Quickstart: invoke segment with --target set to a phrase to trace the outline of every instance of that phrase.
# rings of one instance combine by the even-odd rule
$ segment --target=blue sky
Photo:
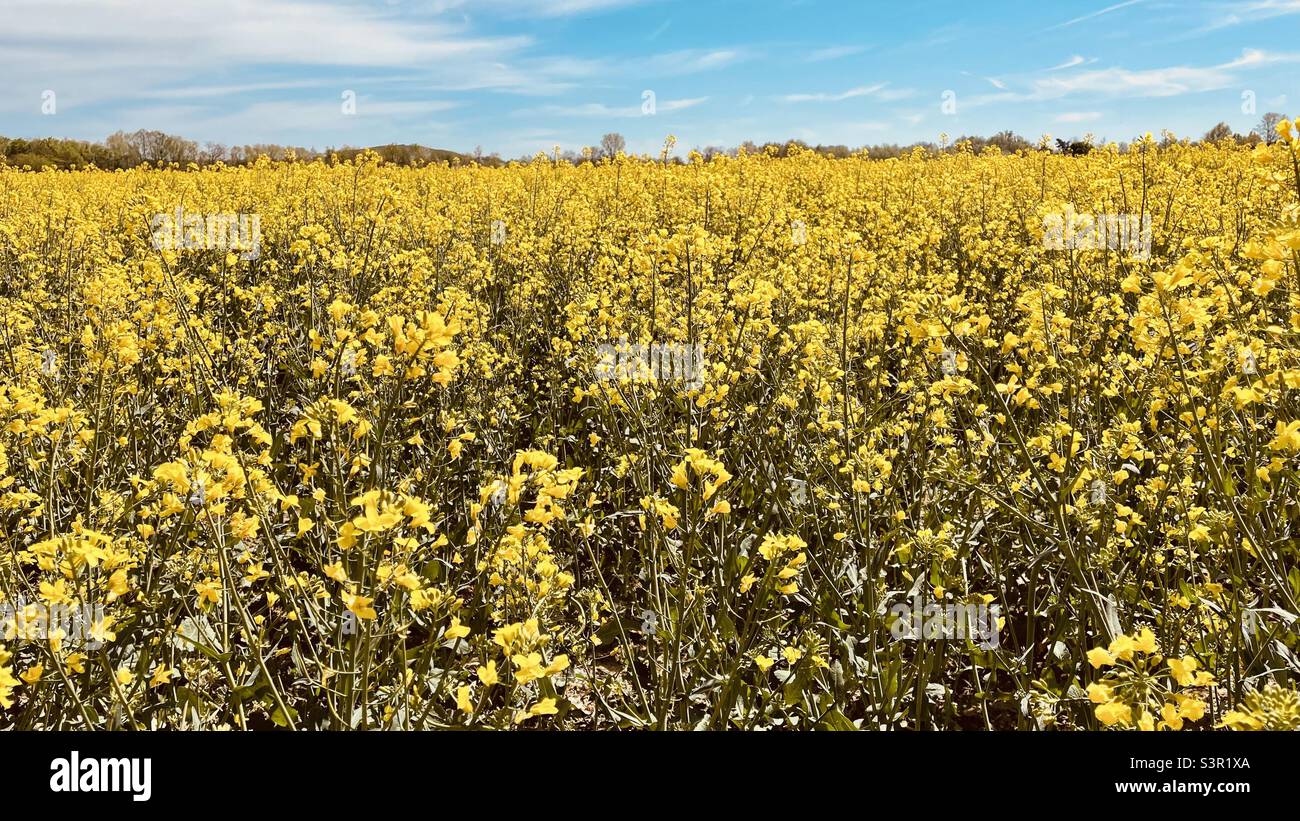
[[[828,2],[824,0],[402,0],[0,0],[0,135],[101,139],[117,129],[152,128],[227,144],[276,143],[317,147],[405,142],[506,156],[594,144],[607,130],[623,133],[634,152],[656,152],[666,133],[677,135],[679,149],[798,138],[814,143],[862,145],[1014,130],[1029,138],[1097,136],[1121,141],[1146,131],[1198,136],[1220,120],[1247,132],[1267,110],[1295,114],[1300,104],[1300,0],[1080,0],[1076,2]],[[54,113],[41,111],[45,91],[54,91]],[[343,113],[348,91],[355,95],[355,114]]]

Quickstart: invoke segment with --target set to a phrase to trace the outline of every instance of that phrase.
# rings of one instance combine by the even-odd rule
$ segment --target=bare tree
[[[1273,143],[1278,139],[1278,135],[1276,131],[1276,127],[1286,116],[1276,112],[1269,112],[1264,114],[1259,123],[1254,129],[1254,133],[1258,134],[1262,140],[1268,143]]]
[[[600,144],[600,148],[603,155],[612,158],[616,157],[619,152],[625,151],[626,147],[626,142],[623,136],[615,131],[604,135],[601,139]]]
[[[207,141],[199,155],[200,163],[209,164],[225,160],[227,156],[227,150],[226,146],[220,143]]]

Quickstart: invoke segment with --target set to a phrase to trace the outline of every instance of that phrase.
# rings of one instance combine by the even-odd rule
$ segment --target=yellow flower
[[[444,638],[453,640],[460,639],[467,637],[471,632],[469,627],[461,625],[459,619],[453,615],[451,620],[451,624],[446,630],[444,634]]]
[[[208,604],[216,604],[223,589],[219,582],[200,582],[195,584],[194,588],[199,595],[198,601],[200,608]]]
[[[1114,664],[1116,659],[1106,650],[1101,648],[1095,648],[1087,652],[1087,659],[1095,669]]]
[[[553,659],[546,667],[543,672],[543,674],[549,676],[567,669],[569,665],[569,657],[565,654],[560,654]]]
[[[360,619],[369,620],[377,618],[376,610],[372,606],[374,598],[355,594],[345,590],[340,592],[341,598],[348,610]]]
[[[1095,703],[1099,704],[1103,704],[1113,699],[1113,691],[1111,687],[1105,684],[1099,683],[1088,684],[1087,691],[1090,700]]]
[[[1130,706],[1120,701],[1112,701],[1097,706],[1094,711],[1097,718],[1106,726],[1112,726],[1118,724],[1129,724],[1132,719],[1132,712]]]
[[[526,654],[515,654],[511,659],[516,666],[515,677],[520,684],[526,684],[545,675],[545,669],[542,664],[542,655],[536,651]]]
[[[1143,628],[1136,637],[1134,643],[1137,650],[1147,654],[1153,654],[1159,651],[1154,634],[1149,628]]]
[[[179,671],[173,668],[168,668],[164,663],[158,663],[154,668],[151,675],[149,686],[154,687],[164,686],[179,675]]]
[[[1120,635],[1113,640],[1108,648],[1108,652],[1111,657],[1118,660],[1131,661],[1134,653],[1138,648],[1138,644],[1132,637],[1125,635]],[[1094,662],[1094,666],[1098,666]]]
[[[1191,697],[1186,697],[1180,700],[1179,709],[1179,716],[1190,721],[1196,721],[1202,718],[1205,712],[1206,706],[1205,702],[1199,699]]]
[[[335,562],[323,568],[325,575],[329,578],[337,582],[345,584],[350,581],[345,570],[340,562]]]
[[[1181,659],[1170,658],[1167,662],[1172,676],[1180,686],[1189,686],[1196,680],[1195,672],[1199,665],[1198,661],[1190,656],[1185,656]]]
[[[1183,720],[1179,713],[1179,709],[1175,704],[1166,703],[1161,706],[1161,716],[1162,720],[1161,725],[1175,731],[1182,729],[1183,724]]]
[[[12,692],[15,687],[19,686],[19,681],[12,676],[12,668],[3,665],[9,660],[9,656],[0,645],[0,708],[8,709],[13,706]]]
[[[1270,450],[1293,453],[1300,452],[1300,420],[1285,422],[1279,419],[1276,423],[1276,436],[1269,444]]]

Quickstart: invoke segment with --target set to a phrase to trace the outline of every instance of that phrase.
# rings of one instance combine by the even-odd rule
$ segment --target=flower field
[[[576,165],[544,158],[499,168],[270,161],[234,168],[26,173],[0,167],[0,728],[132,728],[1185,729],[1300,728],[1300,164],[1287,126],[1274,145],[1113,144],[1083,156],[918,151],[898,159],[746,156],[680,163],[623,157]],[[1146,246],[1078,242],[1080,216],[1120,214],[1150,227]]]

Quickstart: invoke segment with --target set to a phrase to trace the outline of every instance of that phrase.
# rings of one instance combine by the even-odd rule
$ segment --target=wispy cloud
[[[528,116],[545,115],[565,117],[600,118],[638,118],[648,116],[640,104],[624,106],[611,106],[600,103],[589,103],[576,105],[550,105],[518,110],[515,116]],[[700,97],[657,101],[655,108],[655,116],[695,107],[707,101],[709,97]]]
[[[419,65],[477,54],[498,56],[531,43],[526,36],[494,37],[470,36],[463,27],[444,23],[399,21],[376,11],[354,6],[310,5],[294,0],[191,0],[183,5],[165,0],[142,0],[132,3],[132,15],[123,14],[117,4],[80,0],[7,0],[4,37],[23,43],[28,51],[42,52],[57,62],[54,67],[81,70],[164,64],[185,69],[246,64],[269,65],[281,64],[385,67]],[[0,66],[5,65],[8,49],[0,52]]]
[[[431,10],[437,13],[457,10],[485,12],[500,15],[527,17],[565,17],[613,11],[625,7],[642,4],[648,0],[540,0],[471,0],[439,0],[431,3]]]
[[[244,95],[269,91],[280,91],[319,88],[328,84],[323,80],[302,80],[298,81],[251,83],[217,86],[188,86],[168,88],[148,89],[139,92],[136,96],[146,99],[200,99]]]
[[[1098,99],[1129,98],[1157,98],[1212,91],[1240,86],[1244,81],[1243,72],[1273,65],[1300,63],[1300,53],[1268,52],[1256,49],[1246,49],[1236,59],[1210,66],[1174,66],[1137,70],[1115,67],[1082,71],[1065,74],[1050,73],[1031,79],[1025,91],[1009,91],[965,98],[962,104],[967,108],[1003,103],[1049,101],[1078,95]]]
[[[1193,35],[1202,35],[1222,29],[1283,16],[1300,14],[1300,0],[1253,0],[1231,4],[1225,12],[1208,23],[1189,33]]]
[[[837,102],[860,97],[868,97],[883,101],[901,100],[911,96],[915,93],[909,89],[895,89],[889,88],[887,83],[878,83],[873,85],[856,87],[840,93],[799,93],[784,95],[779,99],[788,103],[825,102]]]
[[[1049,27],[1045,31],[1055,30],[1068,27],[1103,16],[1127,7],[1139,4],[1145,2],[1145,0],[1125,0],[1125,2],[1121,2]]]
[[[849,45],[847,46],[836,46],[817,49],[809,53],[806,58],[806,62],[820,62],[837,59],[865,52],[869,47],[865,45]]]
[[[1003,81],[995,77],[983,76],[979,78],[984,80],[999,90],[1003,90],[1007,89],[1007,84]],[[967,71],[962,71],[961,74],[965,76],[977,76]]]
[[[651,41],[655,40],[669,29],[672,23],[671,18],[666,20],[647,35],[646,40]]]
[[[745,50],[734,48],[721,48],[717,49],[690,49],[658,54],[640,61],[632,61],[637,71],[658,76],[669,76],[687,74],[724,68],[745,60],[750,56]]]
[[[1073,55],[1067,60],[1046,70],[1051,71],[1057,71],[1072,68],[1081,65],[1096,63],[1096,58],[1087,59],[1080,55]]]

